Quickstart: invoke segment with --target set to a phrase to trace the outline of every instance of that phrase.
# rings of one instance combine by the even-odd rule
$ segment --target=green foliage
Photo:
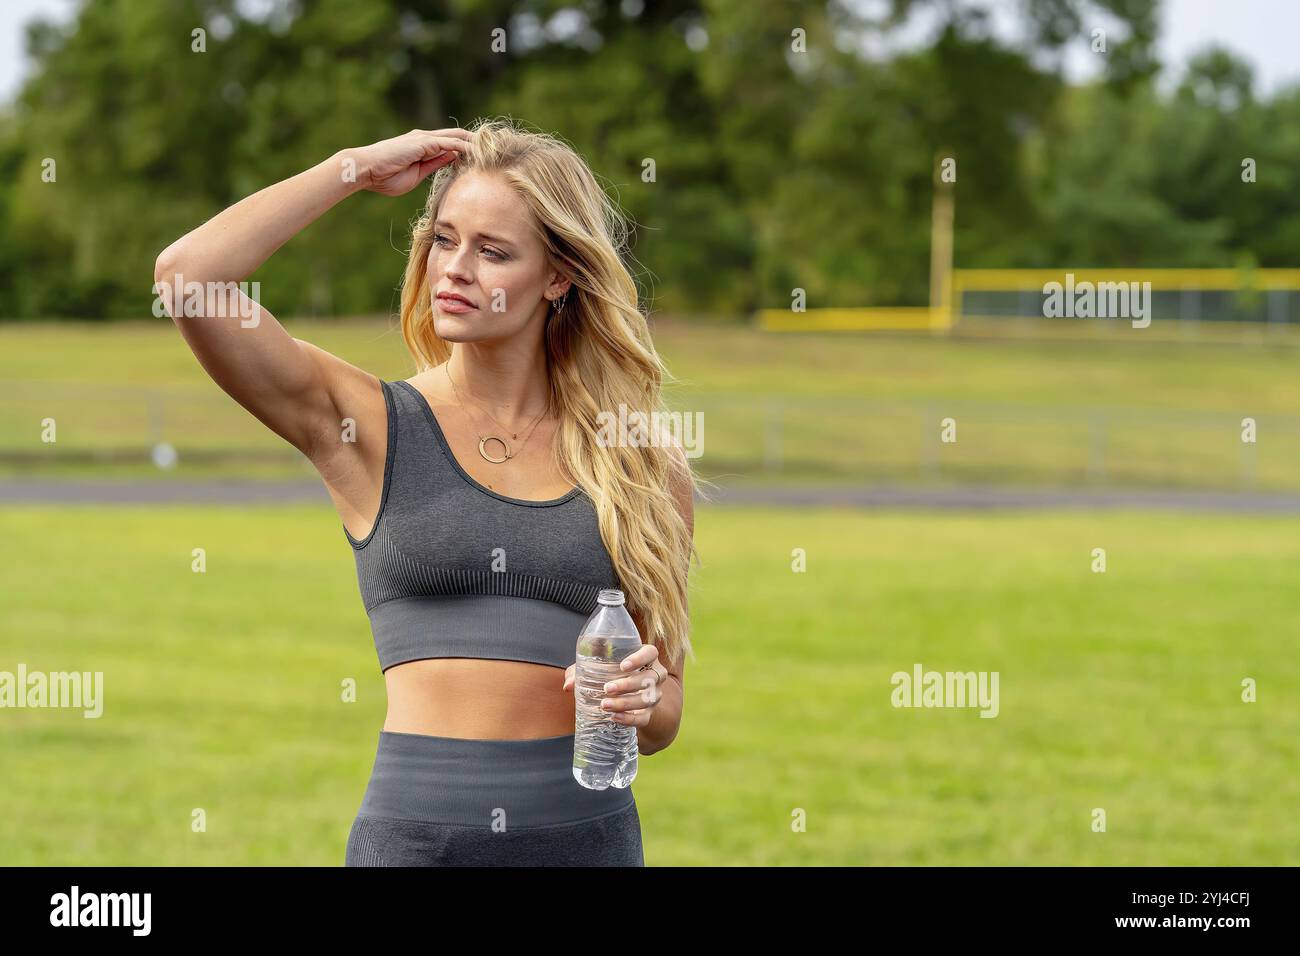
[[[937,160],[957,160],[956,262],[964,266],[1067,265],[1227,265],[1247,254],[1262,267],[1295,265],[1300,241],[1300,89],[1259,102],[1248,67],[1218,49],[1195,57],[1172,95],[1153,92],[1155,5],[1127,0],[1027,0],[1022,37],[1007,40],[990,29],[989,3],[896,0],[874,21],[834,3],[805,0],[674,0],[633,9],[619,0],[593,0],[577,8],[557,0],[479,0],[431,5],[409,0],[311,0],[252,20],[234,0],[104,1],[84,4],[67,29],[38,23],[28,29],[34,70],[0,127],[0,309],[4,316],[140,317],[152,308],[152,262],[162,247],[229,205],[342,149],[420,128],[470,124],[480,116],[505,115],[561,136],[581,152],[636,225],[633,266],[648,304],[668,312],[733,313],[788,304],[793,288],[806,289],[811,305],[926,303],[932,180]],[[425,192],[398,199],[355,196],[277,252],[257,275],[267,306],[280,315],[388,312],[394,308],[410,223]],[[1067,87],[1050,64],[1067,43],[1086,43],[1098,21],[1109,27],[1104,77],[1086,88]],[[921,49],[890,47],[890,30],[916,16],[935,25]],[[1242,163],[1254,159],[1258,181],[1242,182]],[[57,181],[42,181],[44,160],[55,160]],[[506,28],[507,50],[491,48],[497,28]],[[206,30],[204,52],[193,49],[197,28]]]

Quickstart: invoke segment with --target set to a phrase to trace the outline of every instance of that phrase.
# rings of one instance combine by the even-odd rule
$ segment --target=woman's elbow
[[[177,315],[177,298],[184,290],[183,268],[177,248],[178,243],[174,242],[162,251],[155,260],[153,293],[155,297],[153,313],[156,317],[161,318],[166,315],[175,320]]]
[[[177,243],[173,242],[159,253],[155,261],[154,276],[155,283],[171,282],[178,267]]]

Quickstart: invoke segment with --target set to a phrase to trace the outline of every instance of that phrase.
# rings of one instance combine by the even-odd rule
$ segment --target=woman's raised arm
[[[155,292],[205,370],[222,389],[276,433],[311,458],[316,437],[338,430],[340,398],[359,387],[354,368],[289,335],[270,313],[238,286],[279,248],[341,200],[362,189],[398,196],[411,190],[437,168],[455,160],[468,146],[473,134],[459,128],[436,131],[418,130],[362,148],[343,150],[303,172],[250,195],[169,245],[156,259]]]

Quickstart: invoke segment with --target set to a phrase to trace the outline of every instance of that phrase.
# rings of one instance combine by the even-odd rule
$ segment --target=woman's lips
[[[460,314],[477,310],[475,307],[459,299],[450,298],[440,296],[435,299],[441,310],[452,314]]]

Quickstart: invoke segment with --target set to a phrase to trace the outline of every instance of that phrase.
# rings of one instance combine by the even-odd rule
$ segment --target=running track
[[[837,506],[870,509],[922,508],[941,509],[1123,508],[1260,513],[1300,513],[1300,494],[1132,489],[1039,489],[1000,487],[909,488],[881,486],[838,488],[810,486],[764,487],[724,487],[709,492],[714,504],[730,506],[815,507]],[[227,505],[328,504],[331,499],[318,479],[279,481],[183,480],[161,482],[90,480],[62,481],[26,479],[0,479],[0,506],[31,504],[75,505],[79,504],[142,505],[223,504]]]

